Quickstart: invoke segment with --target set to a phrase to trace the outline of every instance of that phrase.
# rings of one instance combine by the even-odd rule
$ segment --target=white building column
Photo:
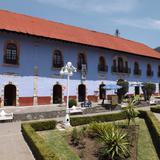
[[[33,81],[34,85],[33,83],[34,88],[33,99],[33,105],[37,105],[38,103],[38,66],[34,66],[34,81],[33,79],[34,83]]]

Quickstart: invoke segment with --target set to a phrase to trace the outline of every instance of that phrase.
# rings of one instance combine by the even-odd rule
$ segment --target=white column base
[[[66,113],[64,124],[65,128],[71,127],[69,114],[70,113]]]

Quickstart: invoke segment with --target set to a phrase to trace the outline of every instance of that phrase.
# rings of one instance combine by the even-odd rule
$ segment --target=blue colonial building
[[[28,16],[7,11],[1,10],[0,13],[0,94],[1,106],[7,106],[36,105],[58,103],[63,103],[66,98],[66,78],[60,75],[60,69],[70,60],[77,69],[77,72],[71,78],[70,96],[78,101],[83,101],[87,98],[92,101],[96,101],[102,98],[102,93],[101,88],[105,85],[112,84],[116,84],[119,79],[128,81],[131,84],[138,84],[129,87],[129,91],[128,94],[141,94],[142,92],[141,87],[138,85],[143,82],[151,82],[156,84],[156,93],[159,93],[160,67],[160,53],[143,44],[107,34],[71,26],[42,19]],[[113,95],[114,91],[107,91],[107,95]]]

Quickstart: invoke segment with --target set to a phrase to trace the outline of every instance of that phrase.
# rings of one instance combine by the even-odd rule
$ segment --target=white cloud
[[[129,12],[135,9],[137,5],[138,0],[34,0],[40,3],[43,3],[53,5],[62,8],[70,10],[72,10],[80,12],[88,12],[105,13],[109,13],[126,12],[124,13]]]
[[[149,29],[160,30],[160,19],[145,18],[141,19],[134,19],[120,18],[121,19],[112,20],[118,24],[123,25],[125,25],[138,28],[145,29]]]

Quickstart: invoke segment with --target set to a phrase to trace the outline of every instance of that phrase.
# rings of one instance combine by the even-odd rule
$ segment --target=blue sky
[[[148,45],[153,48],[160,46],[160,0],[0,0],[0,9],[3,9],[34,16],[43,18],[72,25],[90,29],[111,34],[114,34],[116,29],[119,29],[120,33],[120,36],[128,39],[144,43]]]

